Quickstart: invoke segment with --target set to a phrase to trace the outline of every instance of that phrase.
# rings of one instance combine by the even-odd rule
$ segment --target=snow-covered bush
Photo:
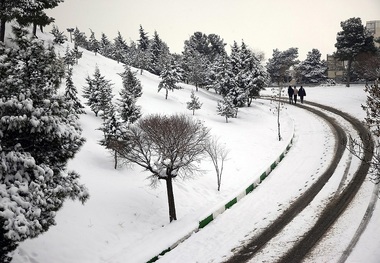
[[[67,161],[74,156],[85,141],[81,134],[81,128],[77,122],[78,118],[70,109],[71,103],[57,93],[60,79],[57,69],[59,63],[53,48],[45,48],[42,42],[36,39],[27,39],[25,30],[21,28],[14,28],[16,46],[8,48],[0,43],[0,117],[0,248],[0,262],[10,261],[8,253],[14,249],[20,241],[36,236],[48,230],[50,226],[54,224],[55,213],[61,208],[65,198],[80,199],[83,203],[88,197],[88,191],[78,181],[79,175],[66,170]]]

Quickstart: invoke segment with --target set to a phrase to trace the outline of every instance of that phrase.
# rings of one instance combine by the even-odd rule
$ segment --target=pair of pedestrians
[[[293,89],[290,85],[288,88],[289,103],[292,104],[294,103],[295,105],[297,102],[297,97],[300,96],[300,100],[303,105],[303,99],[305,95],[306,97],[306,92],[304,88],[301,86],[299,90],[298,90],[295,85]]]

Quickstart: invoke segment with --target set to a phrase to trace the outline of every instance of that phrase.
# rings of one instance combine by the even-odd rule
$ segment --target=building
[[[327,70],[328,76],[326,76],[330,79],[332,79],[339,82],[342,80],[344,72],[345,67],[344,66],[344,62],[339,60],[335,57],[332,55],[327,55],[327,60],[328,72]]]
[[[366,24],[366,28],[372,35],[373,33],[374,39],[380,38],[380,20],[376,20],[372,21],[367,21]],[[378,48],[380,45],[380,44],[375,42],[375,44]]]

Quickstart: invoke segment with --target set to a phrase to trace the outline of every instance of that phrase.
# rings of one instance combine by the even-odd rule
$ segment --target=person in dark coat
[[[303,89],[302,85],[298,91],[298,95],[300,96],[300,100],[303,105],[303,99],[305,95],[306,97],[306,92],[304,88]]]
[[[292,104],[293,102],[293,97],[294,91],[292,87],[290,86],[289,85],[288,89],[289,103]]]

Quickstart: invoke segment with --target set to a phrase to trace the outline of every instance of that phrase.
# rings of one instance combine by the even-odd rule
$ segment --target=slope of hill
[[[45,234],[35,239],[24,241],[16,252],[13,262],[106,262],[121,249],[139,254],[140,259],[147,260],[156,255],[186,234],[208,213],[233,197],[260,176],[285,149],[293,134],[293,121],[284,110],[281,114],[283,141],[277,141],[277,117],[273,112],[274,106],[268,101],[256,101],[249,107],[239,109],[238,117],[225,124],[225,118],[216,114],[217,100],[221,98],[212,91],[201,90],[195,93],[203,104],[201,109],[195,112],[194,118],[201,120],[211,130],[211,134],[219,138],[230,151],[223,173],[221,191],[217,191],[216,176],[210,160],[204,160],[201,165],[204,174],[183,180],[177,179],[174,184],[174,191],[178,221],[169,224],[165,183],[161,183],[155,188],[150,188],[149,173],[136,166],[113,169],[113,160],[110,153],[97,143],[103,136],[99,129],[102,120],[96,117],[88,108],[80,120],[83,128],[83,135],[87,141],[75,158],[69,162],[69,168],[78,172],[81,176],[81,181],[89,188],[90,200],[83,206],[78,202],[67,201],[62,210],[57,213],[57,225],[53,227]],[[190,100],[190,93],[195,87],[181,83],[183,89],[170,93],[166,101],[163,93],[157,93],[160,78],[145,71],[141,76],[139,70],[137,76],[143,85],[143,95],[138,101],[144,115],[154,113],[170,114],[183,113],[192,116],[192,112],[186,109],[186,102]],[[123,65],[102,56],[83,50],[83,56],[74,68],[73,81],[81,96],[82,88],[86,85],[85,78],[92,75],[97,64],[102,75],[113,83],[113,92],[116,99],[122,86],[119,74],[124,71]],[[63,57],[67,45],[72,48],[72,43],[56,46],[56,51]],[[51,43],[50,34],[40,34],[39,37]]]

